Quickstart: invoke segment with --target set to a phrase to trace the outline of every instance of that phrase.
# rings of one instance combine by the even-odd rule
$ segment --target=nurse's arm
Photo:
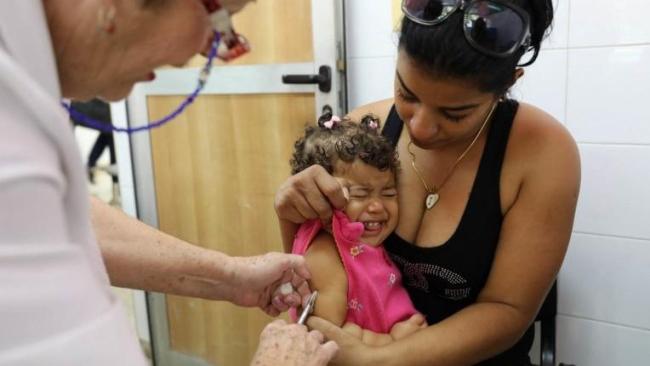
[[[228,256],[193,245],[153,228],[133,218],[93,197],[91,203],[92,223],[111,282],[113,286],[199,297],[211,297],[209,283],[193,280],[194,277],[227,278]]]
[[[310,276],[302,256],[279,253],[268,253],[252,257],[231,257],[225,254],[188,243],[153,228],[92,197],[91,202],[93,224],[101,251],[112,285],[122,287],[216,300],[225,300],[241,306],[262,308],[267,314],[275,316],[293,306],[301,304],[301,298],[309,295],[309,290],[305,282]],[[295,290],[291,293],[281,292],[281,284],[292,281]]]

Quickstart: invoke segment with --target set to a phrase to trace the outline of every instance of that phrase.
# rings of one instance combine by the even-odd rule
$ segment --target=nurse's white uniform
[[[90,365],[146,365],[135,335],[123,313],[122,305],[111,292],[107,276],[91,226],[85,174],[68,119],[59,104],[60,92],[56,66],[41,0],[1,0],[0,5],[0,365]]]

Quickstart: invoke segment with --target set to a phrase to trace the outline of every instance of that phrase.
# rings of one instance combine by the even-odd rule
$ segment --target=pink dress
[[[359,242],[364,230],[363,224],[358,222],[351,222],[343,212],[335,210],[332,222],[332,230],[338,251],[347,275],[348,285],[348,309],[345,322],[352,322],[365,329],[378,333],[389,333],[394,324],[407,319],[417,313],[405,289],[401,283],[401,274],[388,256],[382,245],[372,246]],[[319,220],[311,220],[302,225],[295,236],[292,253],[304,255],[312,241],[323,227]]]

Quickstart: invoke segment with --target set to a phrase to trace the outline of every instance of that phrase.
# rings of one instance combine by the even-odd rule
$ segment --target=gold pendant
[[[425,203],[426,209],[429,210],[435,206],[439,199],[439,194],[437,193],[429,193],[426,198]]]

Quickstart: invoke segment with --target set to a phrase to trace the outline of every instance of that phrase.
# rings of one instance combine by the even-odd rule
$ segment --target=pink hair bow
[[[373,120],[371,121],[370,121],[368,125],[370,128],[374,130],[378,128],[379,126],[377,122],[378,121]]]
[[[323,123],[324,127],[329,128],[327,129],[332,129],[337,123],[341,122],[341,119],[337,116],[333,115],[330,120],[327,121]]]

